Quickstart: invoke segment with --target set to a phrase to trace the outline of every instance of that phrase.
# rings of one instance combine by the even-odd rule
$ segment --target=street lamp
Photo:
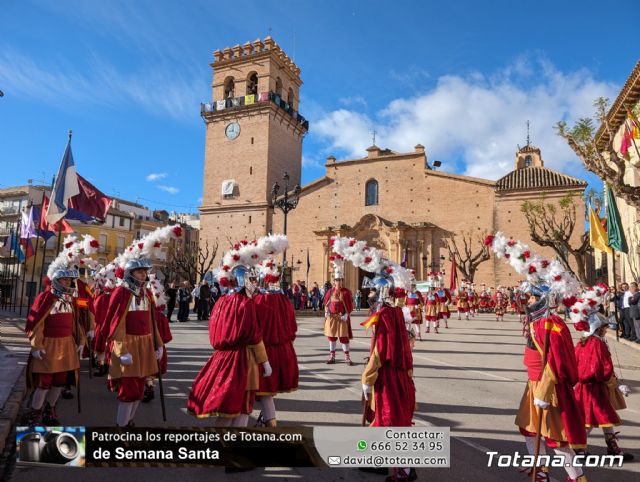
[[[283,235],[287,235],[287,219],[288,213],[297,207],[299,201],[299,197],[301,189],[299,184],[295,185],[293,192],[290,197],[289,192],[289,180],[290,178],[287,172],[284,172],[283,178],[284,182],[284,193],[280,198],[278,194],[281,186],[276,182],[274,184],[271,191],[271,201],[274,208],[279,208],[284,213]],[[282,266],[283,274],[281,283],[283,290],[286,288],[286,283],[284,279],[284,272],[286,265],[286,249],[282,256]]]

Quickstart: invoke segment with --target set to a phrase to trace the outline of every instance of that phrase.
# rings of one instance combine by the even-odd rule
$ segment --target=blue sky
[[[4,0],[0,17],[0,102],[0,158],[3,166],[0,187],[26,183],[28,178],[50,182],[63,153],[69,128],[74,130],[73,147],[77,170],[104,191],[157,208],[193,211],[202,195],[204,125],[199,116],[199,103],[210,100],[212,51],[271,34],[302,69],[301,111],[312,124],[303,146],[304,184],[324,174],[323,161],[331,153],[339,159],[363,156],[375,128],[378,145],[400,151],[411,150],[416,143],[424,143],[430,160],[442,160],[444,170],[495,179],[512,169],[516,144],[525,144],[525,120],[531,120],[531,141],[541,148],[546,165],[574,175],[586,176],[575,157],[552,129],[558,119],[572,120],[592,114],[592,101],[601,94],[614,98],[638,59],[637,37],[629,20],[640,15],[640,5],[629,2],[568,1],[417,2],[372,0],[241,2],[205,1],[42,1]]]

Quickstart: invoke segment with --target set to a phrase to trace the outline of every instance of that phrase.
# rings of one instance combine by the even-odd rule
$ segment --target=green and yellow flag
[[[592,206],[589,206],[589,232],[590,246],[594,248],[612,255],[613,253],[607,242],[607,235],[604,229],[604,227],[599,217],[594,211]]]
[[[628,247],[624,233],[620,216],[615,200],[614,194],[609,184],[606,184],[606,202],[607,224],[607,242],[608,246],[619,252],[628,253]]]

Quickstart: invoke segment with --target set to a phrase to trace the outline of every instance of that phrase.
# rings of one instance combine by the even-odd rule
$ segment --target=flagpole
[[[26,272],[27,260],[26,255],[29,253],[27,248],[25,254],[24,267],[24,271],[22,275],[21,298],[19,310],[19,315],[22,315],[22,307],[24,299],[24,295],[26,276]],[[29,200],[28,209],[32,209],[32,202],[33,201]],[[31,238],[27,238],[27,243],[29,243]],[[32,211],[31,210],[30,215],[32,221]],[[22,231],[21,234],[22,236]]]
[[[19,218],[15,225],[15,245],[14,254],[15,258],[13,263],[12,272],[13,277],[12,284],[12,295],[13,300],[11,309],[15,312],[16,311],[17,299],[18,276],[20,265],[20,259],[18,255],[18,250],[20,249],[19,236],[18,229],[19,231]]]
[[[615,292],[617,298],[618,293],[617,282],[615,249],[611,248],[612,250],[612,264],[613,280],[613,284]],[[614,314],[616,322],[616,341],[619,341],[620,327],[617,299],[616,299],[614,303]]]
[[[41,214],[39,222],[40,230],[43,231],[49,232],[49,225],[46,221],[44,210],[44,199],[46,195],[46,188],[43,188],[43,196],[41,208]],[[39,279],[38,284],[38,293],[40,293],[42,289],[42,284],[44,272],[44,268],[46,255],[46,248],[47,240],[43,235],[43,253]],[[55,175],[52,177],[51,190],[52,192],[55,184]],[[44,217],[45,221],[45,225],[40,227],[40,223]]]

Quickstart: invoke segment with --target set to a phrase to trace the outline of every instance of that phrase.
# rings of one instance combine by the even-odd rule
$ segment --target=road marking
[[[478,370],[468,369],[469,372],[474,373],[493,378],[502,380],[518,382],[522,380],[515,379],[493,374]],[[423,356],[414,354],[413,357],[427,361],[445,366],[453,367],[458,368],[463,368],[462,366]],[[298,328],[309,332],[323,334],[323,331],[318,330],[314,330],[306,328]],[[356,339],[352,339],[350,343],[356,343],[367,346],[370,344]]]

